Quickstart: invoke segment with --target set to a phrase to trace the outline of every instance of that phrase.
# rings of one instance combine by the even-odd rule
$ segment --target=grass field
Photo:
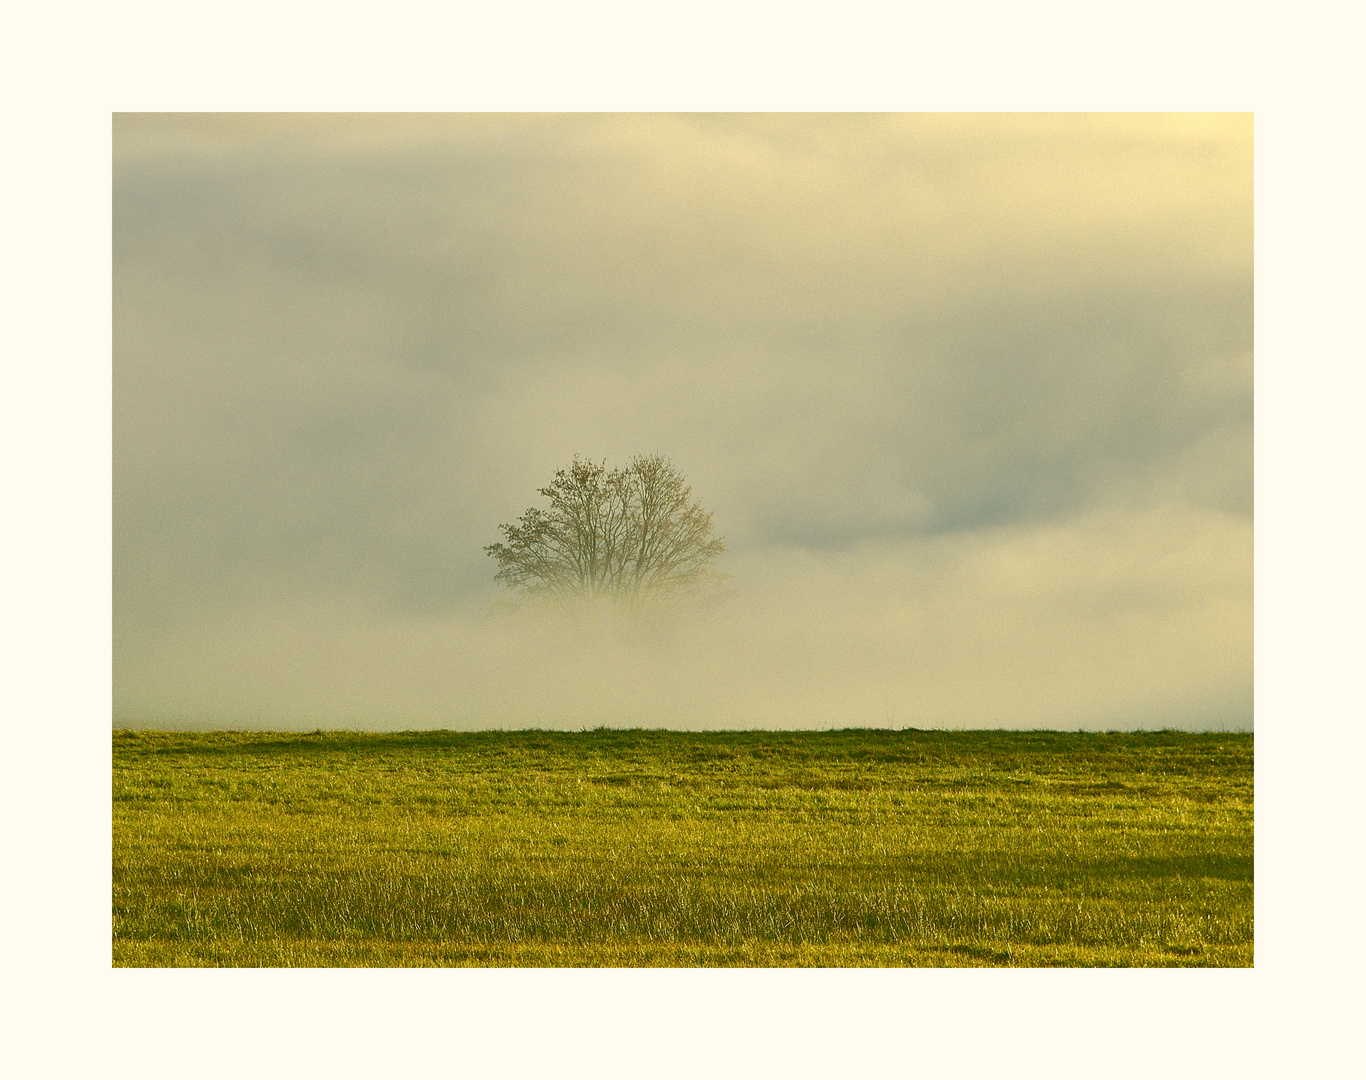
[[[1253,738],[1251,734],[880,731],[699,733],[600,730],[591,732],[215,733],[114,732],[113,742],[113,961],[116,966],[695,965],[866,966],[1251,965],[1253,961]]]

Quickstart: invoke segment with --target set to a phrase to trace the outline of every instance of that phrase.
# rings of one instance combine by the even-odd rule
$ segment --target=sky
[[[116,725],[269,727],[847,727],[1252,728],[1252,116],[1228,115],[348,115],[117,114],[113,134],[113,688]],[[649,452],[669,456],[714,518],[734,592],[722,606],[642,632],[611,624],[509,623],[488,616],[501,591],[485,549],[575,454],[616,464]]]

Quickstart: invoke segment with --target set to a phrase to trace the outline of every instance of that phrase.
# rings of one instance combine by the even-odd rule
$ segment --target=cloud
[[[506,722],[553,711],[551,699],[501,709],[460,680],[488,662],[479,614],[495,596],[483,547],[576,452],[614,461],[656,450],[675,459],[727,538],[741,594],[725,625],[749,665],[713,682],[761,713],[762,699],[789,701],[768,723],[892,694],[963,723],[1109,714],[1116,717],[1250,715],[1251,382],[1251,122],[1249,117],[644,116],[118,117],[115,127],[115,707],[128,715],[318,715],[445,717],[463,699]],[[1143,656],[1185,671],[1174,641],[1202,660],[1157,700]],[[805,621],[834,627],[823,664],[785,628]],[[1038,590],[989,588],[999,558]],[[699,725],[739,714],[699,698],[689,714]],[[872,581],[897,582],[919,599],[894,608]],[[1100,572],[1121,553],[1139,586]],[[957,662],[926,666],[939,640],[952,642]],[[1181,604],[1152,601],[1162,582]],[[682,716],[659,699],[652,716]],[[966,691],[973,664],[989,675]],[[1005,661],[1028,656],[1028,678]]]

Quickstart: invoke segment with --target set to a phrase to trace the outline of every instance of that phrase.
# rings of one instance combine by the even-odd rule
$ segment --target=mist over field
[[[1252,128],[1250,116],[122,116],[114,124],[114,717],[116,725],[344,727],[1252,727]],[[726,543],[727,602],[651,623],[489,614],[503,594],[484,550],[576,453],[611,465],[657,451],[678,465]]]

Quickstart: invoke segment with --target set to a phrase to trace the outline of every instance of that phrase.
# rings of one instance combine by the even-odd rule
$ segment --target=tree
[[[569,468],[557,471],[552,482],[538,492],[550,500],[550,510],[529,508],[516,523],[499,525],[505,539],[484,549],[498,562],[497,580],[528,597],[571,604],[607,602],[638,613],[669,600],[704,593],[725,579],[711,565],[724,550],[723,540],[712,537],[712,515],[691,499],[691,490],[681,473],[662,455],[634,457],[626,467],[614,469],[575,457]]]

